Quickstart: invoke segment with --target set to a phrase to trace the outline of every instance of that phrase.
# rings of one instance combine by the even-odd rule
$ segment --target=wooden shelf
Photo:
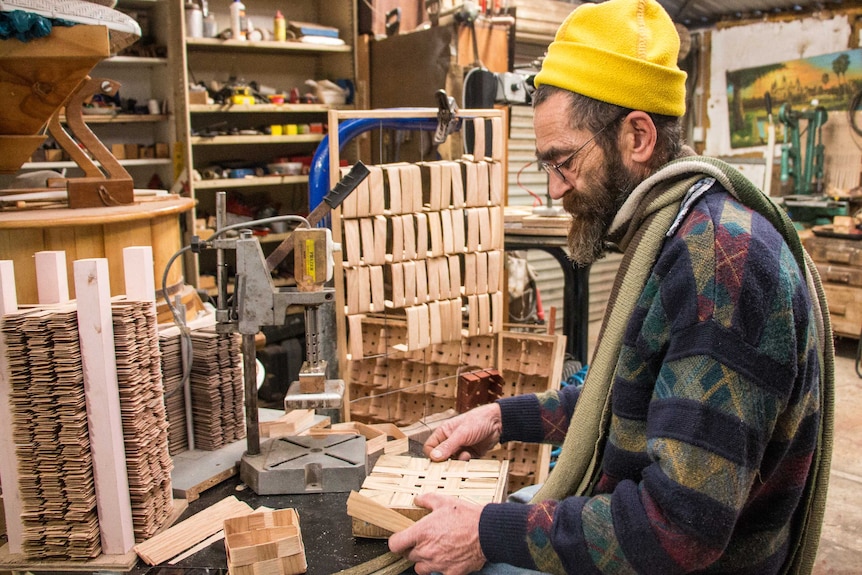
[[[201,190],[206,189],[240,188],[249,187],[272,186],[294,184],[303,184],[308,182],[308,175],[268,175],[248,178],[220,179],[202,180],[195,182],[195,189]]]
[[[167,58],[145,57],[123,56],[113,56],[100,62],[99,65],[103,65],[142,66],[146,67],[157,66],[166,66],[168,62]]]
[[[258,104],[250,105],[242,104],[238,105],[230,104],[195,104],[189,105],[189,112],[194,113],[302,113],[324,113],[329,111],[332,107],[328,105],[320,104],[294,104],[286,103],[284,104]]]
[[[160,114],[156,115],[144,114],[139,114],[91,115],[84,114],[83,117],[85,122],[89,124],[104,124],[151,123],[156,123],[168,120],[168,115]],[[65,116],[61,116],[60,121],[64,123],[67,122]]]
[[[336,46],[321,44],[310,44],[298,42],[258,41],[224,40],[212,38],[187,38],[186,42],[187,48],[218,51],[222,50],[234,52],[239,51],[255,51],[292,52],[304,54],[313,53],[317,54],[334,53],[350,53],[353,49],[348,45]]]
[[[162,0],[121,0],[119,8],[146,8],[151,7]]]
[[[22,170],[27,169],[36,169],[79,168],[78,164],[72,161],[60,161],[56,162],[30,162],[24,163],[21,167]],[[146,158],[142,159],[134,159],[118,160],[120,164],[126,167],[148,166],[161,165],[168,165],[173,161],[169,158]],[[97,160],[95,165],[100,165]]]
[[[190,138],[190,144],[195,145],[224,145],[247,144],[270,144],[311,143],[320,142],[324,138],[324,134],[308,134],[288,136],[274,136],[262,134],[260,135],[245,135],[208,137],[194,136]]]

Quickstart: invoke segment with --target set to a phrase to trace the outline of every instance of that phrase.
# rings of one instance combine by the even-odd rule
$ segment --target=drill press
[[[298,381],[292,383],[285,397],[285,411],[301,408],[316,410],[337,418],[343,406],[345,385],[342,379],[327,379],[327,363],[321,353],[319,313],[322,304],[334,302],[335,289],[326,285],[333,277],[332,252],[335,248],[329,229],[312,227],[341,202],[368,174],[367,168],[359,162],[307,217],[283,216],[246,223],[240,226],[225,226],[226,201],[224,192],[217,195],[216,217],[218,230],[211,240],[192,239],[192,251],[199,252],[206,249],[216,249],[218,299],[216,311],[216,330],[220,333],[239,333],[242,338],[247,449],[240,462],[240,478],[259,495],[356,490],[366,476],[366,460],[365,437],[352,435],[332,435],[325,438],[294,437],[274,438],[261,445],[257,401],[255,337],[262,327],[283,325],[290,306],[303,306],[305,321],[306,357],[301,368]],[[265,258],[259,240],[246,228],[280,219],[300,221],[301,225],[276,250],[282,259],[293,249],[295,286],[275,287],[270,273],[279,262]],[[226,255],[229,250],[235,252],[236,266],[233,298],[228,297],[229,274]],[[240,227],[238,238],[228,238],[221,232]]]

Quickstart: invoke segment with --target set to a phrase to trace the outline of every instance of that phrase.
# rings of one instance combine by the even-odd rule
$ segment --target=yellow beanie
[[[541,71],[535,77],[535,85],[547,84],[620,106],[670,116],[682,116],[685,112],[685,86],[686,74],[677,65],[680,40],[671,18],[656,0],[609,0],[598,4],[584,4],[575,9],[560,26],[544,60]]]

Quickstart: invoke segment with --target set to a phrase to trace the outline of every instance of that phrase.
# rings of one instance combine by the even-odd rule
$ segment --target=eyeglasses
[[[568,170],[571,163],[577,155],[580,152],[588,145],[594,141],[597,136],[610,126],[616,123],[619,118],[616,118],[605,125],[567,157],[558,163],[554,164],[543,161],[539,162],[539,167],[549,174],[554,173],[563,181],[569,183],[562,169]]]

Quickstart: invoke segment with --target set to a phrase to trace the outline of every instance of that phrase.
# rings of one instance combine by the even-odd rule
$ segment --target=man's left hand
[[[401,555],[416,563],[415,570],[418,575],[426,575],[436,571],[445,575],[464,575],[478,570],[487,562],[479,542],[479,522],[482,506],[450,496],[431,493],[416,496],[414,502],[418,506],[430,509],[431,513],[424,517],[409,528],[392,535],[389,539],[390,550]]]

